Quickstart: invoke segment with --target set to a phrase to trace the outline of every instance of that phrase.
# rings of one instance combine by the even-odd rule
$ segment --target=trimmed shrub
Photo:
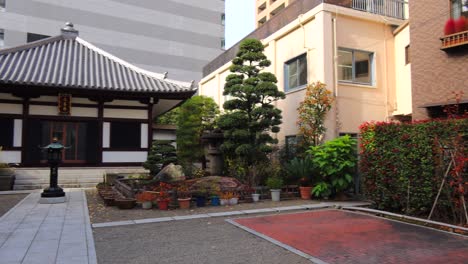
[[[462,146],[466,144],[466,136],[468,132],[468,118],[461,119],[437,120],[412,123],[365,123],[360,127],[361,135],[360,171],[362,178],[362,186],[364,195],[375,202],[378,209],[420,216],[428,216],[440,186],[446,167],[450,161],[446,155],[448,149],[454,150],[466,160],[468,150]],[[450,213],[454,215],[453,201],[462,196],[453,187],[453,175],[449,178],[438,206],[439,216],[446,216]],[[468,183],[466,169],[459,169],[460,177],[464,177]],[[463,190],[466,199],[467,191]]]

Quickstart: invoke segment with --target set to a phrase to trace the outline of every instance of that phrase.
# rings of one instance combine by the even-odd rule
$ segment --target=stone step
[[[148,172],[140,167],[104,167],[94,168],[67,167],[58,169],[58,185],[64,188],[80,188],[94,187],[99,183],[103,181],[105,174],[116,173],[126,174],[139,173],[143,173]],[[16,176],[14,189],[17,190],[43,189],[49,185],[50,173],[50,169],[45,167],[41,168],[15,168],[15,174]]]
[[[14,186],[14,190],[28,190],[43,189],[49,186],[49,184],[33,184],[29,185],[16,185]],[[59,182],[59,186],[62,188],[92,188],[96,186],[96,184],[94,183],[74,184],[60,184]]]

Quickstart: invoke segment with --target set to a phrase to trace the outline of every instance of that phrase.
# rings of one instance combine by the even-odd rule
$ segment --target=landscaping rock
[[[183,171],[182,166],[178,165],[175,165],[171,163],[163,168],[154,178],[156,180],[166,182],[173,182],[184,181],[185,179],[185,175]]]

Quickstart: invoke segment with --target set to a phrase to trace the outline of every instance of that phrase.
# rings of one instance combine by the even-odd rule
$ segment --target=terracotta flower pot
[[[190,204],[191,198],[178,198],[179,208],[182,209],[188,209],[190,208]]]
[[[309,200],[311,199],[311,195],[312,187],[299,187],[300,191],[301,199],[305,200]]]
[[[169,200],[158,200],[157,203],[159,210],[168,210]]]

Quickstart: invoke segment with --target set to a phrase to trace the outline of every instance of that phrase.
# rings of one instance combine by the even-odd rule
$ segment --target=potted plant
[[[312,184],[311,184],[313,169],[313,163],[310,157],[300,158],[296,157],[285,165],[285,169],[288,174],[294,179],[298,179],[300,187],[299,186],[300,191],[301,199],[307,200],[311,199]]]
[[[318,190],[326,190],[324,182],[331,191],[335,191],[338,195],[342,195],[344,191],[348,188],[353,181],[353,175],[357,163],[356,146],[356,140],[351,138],[347,135],[346,135],[324,143],[323,145],[316,146],[312,146],[307,152],[311,157],[322,179],[322,181],[318,184],[321,186],[313,189],[314,194],[318,193],[326,193],[328,192]]]
[[[153,204],[153,201],[156,200],[157,196],[156,194],[148,191],[144,191],[142,192],[137,194],[136,196],[136,200],[142,204],[142,208],[145,209],[151,209]]]
[[[230,200],[233,196],[234,195],[230,192],[222,192],[220,195],[220,205],[224,206],[225,205],[229,205],[229,202]]]
[[[217,194],[213,194],[210,198],[211,204],[213,206],[219,206],[220,204],[220,198]]]
[[[234,205],[238,204],[239,196],[239,195],[233,192],[232,195],[232,196],[229,200],[229,205]]]
[[[277,175],[276,175],[268,178],[266,183],[267,185],[270,189],[271,193],[271,197],[272,201],[276,202],[280,201],[280,196],[281,188],[283,185],[283,179]]]
[[[191,195],[186,185],[182,185],[177,188],[177,191],[179,208],[182,209],[189,209],[190,207]]]
[[[256,192],[256,189],[255,189],[252,194],[252,199],[254,203],[259,202],[260,198],[260,194]]]
[[[195,197],[195,199],[197,207],[204,207],[206,204],[207,191],[204,189],[200,189],[198,190],[193,192],[193,197]]]
[[[168,209],[170,198],[169,192],[172,188],[172,186],[170,184],[162,182],[160,182],[159,186],[156,187],[155,190],[157,193],[157,197],[156,199],[158,207],[161,210],[168,210]]]

